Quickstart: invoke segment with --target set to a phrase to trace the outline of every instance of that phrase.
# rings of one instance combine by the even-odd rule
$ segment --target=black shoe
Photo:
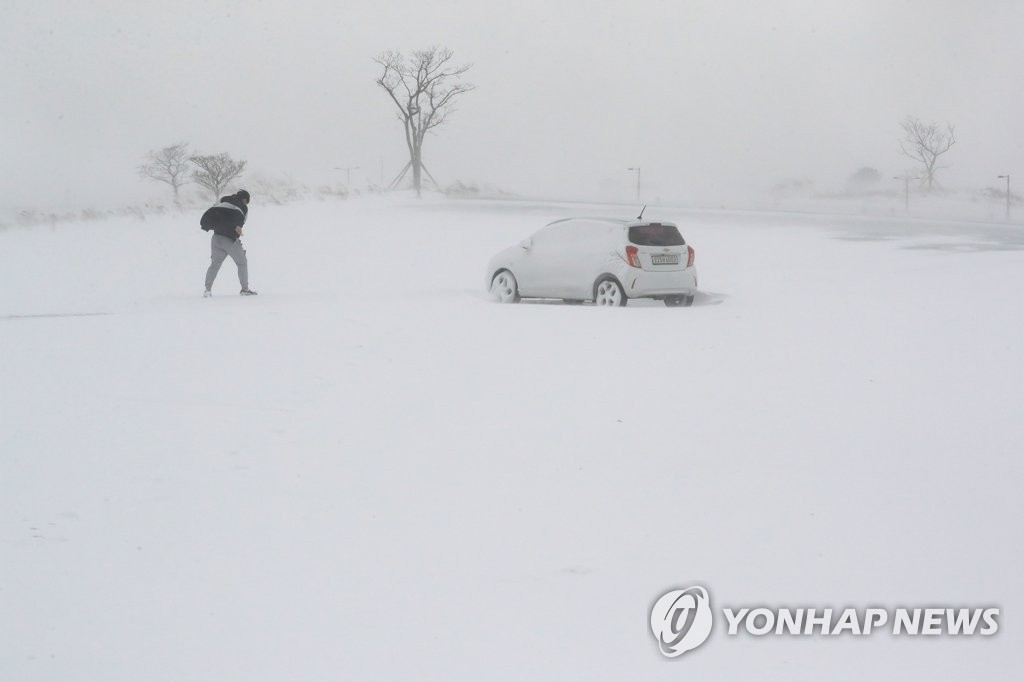
[[[257,292],[253,290],[249,289],[243,289],[239,292],[241,296],[248,296],[257,295]]]

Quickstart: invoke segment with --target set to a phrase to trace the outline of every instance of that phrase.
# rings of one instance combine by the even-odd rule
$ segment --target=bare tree
[[[873,191],[878,187],[882,179],[882,173],[873,167],[861,167],[847,179],[846,186],[846,192],[856,194],[865,194]]]
[[[419,197],[421,193],[421,172],[425,169],[423,165],[422,146],[426,134],[444,124],[454,109],[454,100],[459,96],[474,89],[473,85],[458,81],[473,65],[455,66],[451,64],[453,53],[450,49],[435,46],[425,50],[413,51],[407,56],[395,51],[384,52],[373,60],[384,69],[375,83],[386,91],[398,110],[398,119],[403,123],[410,160],[393,184],[397,184],[410,167],[413,175],[412,181]]]
[[[935,173],[941,167],[937,165],[940,156],[949,151],[956,141],[954,125],[949,124],[941,131],[936,123],[926,124],[914,117],[909,116],[900,123],[904,136],[900,142],[900,149],[905,156],[922,164],[923,178],[930,192],[935,182]]]
[[[246,161],[232,159],[226,152],[216,155],[193,155],[189,160],[197,167],[193,172],[193,179],[198,184],[212,192],[215,201],[220,197],[223,190],[230,182],[242,174],[246,165]]]
[[[189,161],[188,143],[178,143],[160,149],[148,152],[146,156],[146,162],[138,167],[138,174],[142,177],[169,184],[173,189],[175,205],[179,205],[179,188],[188,183]]]

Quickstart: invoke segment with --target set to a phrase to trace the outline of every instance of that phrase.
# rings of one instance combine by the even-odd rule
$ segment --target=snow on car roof
[[[676,226],[674,222],[659,220],[627,219],[602,217],[578,216],[574,217],[560,219],[550,222],[545,226],[549,226],[570,221],[591,221],[607,223],[628,227],[650,225],[658,224],[672,226]]]

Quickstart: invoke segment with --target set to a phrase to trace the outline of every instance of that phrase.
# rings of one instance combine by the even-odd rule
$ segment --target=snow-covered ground
[[[0,231],[0,680],[126,682],[328,680],[799,680],[1009,679],[1021,676],[1022,445],[1024,441],[1024,228],[936,221],[658,209],[645,217],[675,219],[696,250],[703,294],[689,310],[642,303],[617,310],[540,303],[500,307],[483,294],[483,268],[489,256],[558,216],[623,214],[615,208],[518,202],[327,202],[269,207],[255,199],[245,237],[256,298],[238,298],[234,265],[226,261],[211,300],[200,299],[209,246],[195,213]],[[1000,606],[1002,630],[992,638],[727,637],[720,622],[706,645],[677,661],[663,660],[647,627],[648,608],[667,588],[706,585],[714,606]]]

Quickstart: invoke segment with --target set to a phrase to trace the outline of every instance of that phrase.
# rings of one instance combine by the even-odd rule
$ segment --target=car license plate
[[[680,261],[680,257],[679,254],[655,254],[651,256],[652,265],[678,265]]]

